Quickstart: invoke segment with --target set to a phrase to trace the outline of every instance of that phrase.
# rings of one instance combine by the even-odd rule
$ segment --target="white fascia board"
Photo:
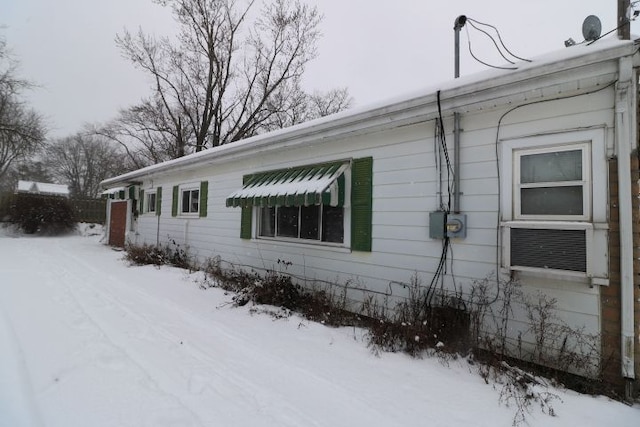
[[[102,181],[102,188],[125,184],[141,178],[156,175],[168,170],[175,172],[194,168],[202,164],[214,164],[270,151],[318,143],[328,140],[399,127],[431,120],[437,116],[437,91],[441,92],[442,111],[467,111],[498,106],[512,102],[540,98],[546,95],[543,88],[557,86],[564,92],[578,92],[591,85],[597,86],[610,83],[616,74],[616,61],[609,66],[603,64],[637,52],[636,41],[613,40],[602,40],[591,46],[576,46],[540,57],[530,63],[518,63],[518,70],[508,71],[489,71],[453,80],[439,86],[431,87],[391,101],[342,112],[283,129],[259,135],[240,141],[212,148],[180,158],[154,165]],[[585,79],[578,83],[578,73]]]

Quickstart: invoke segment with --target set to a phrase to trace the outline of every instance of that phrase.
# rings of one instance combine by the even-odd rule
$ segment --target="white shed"
[[[69,197],[70,193],[67,185],[21,180],[19,180],[17,186],[17,193],[24,193],[39,194],[53,196]]]

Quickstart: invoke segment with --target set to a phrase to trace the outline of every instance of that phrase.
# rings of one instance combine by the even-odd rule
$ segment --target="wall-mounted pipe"
[[[454,112],[454,171],[453,196],[453,212],[457,214],[460,213],[460,138],[460,113]],[[454,77],[458,78],[460,74],[460,31],[465,24],[467,19],[465,15],[461,15],[456,18],[454,25],[454,55],[455,59],[454,72]]]
[[[632,232],[633,222],[631,162],[632,148],[635,148],[634,132],[635,128],[635,119],[634,110],[635,98],[633,93],[635,89],[632,57],[628,56],[619,59],[619,79],[616,85],[615,124],[615,144],[618,167],[618,195],[620,238],[620,278],[621,300],[621,354],[622,376],[629,379],[635,379],[634,360],[634,299],[633,236]]]

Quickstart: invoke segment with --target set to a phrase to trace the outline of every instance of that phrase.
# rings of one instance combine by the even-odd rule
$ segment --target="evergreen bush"
[[[10,221],[18,225],[25,233],[30,234],[38,232],[48,234],[59,234],[73,230],[75,226],[75,217],[73,209],[68,199],[62,197],[50,196],[46,196],[35,194],[17,194],[13,201],[10,211]]]

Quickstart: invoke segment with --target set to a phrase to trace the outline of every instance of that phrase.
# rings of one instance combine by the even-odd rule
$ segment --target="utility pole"
[[[621,40],[630,40],[630,18],[627,14],[629,10],[630,6],[630,0],[617,0],[618,8],[618,38]]]

